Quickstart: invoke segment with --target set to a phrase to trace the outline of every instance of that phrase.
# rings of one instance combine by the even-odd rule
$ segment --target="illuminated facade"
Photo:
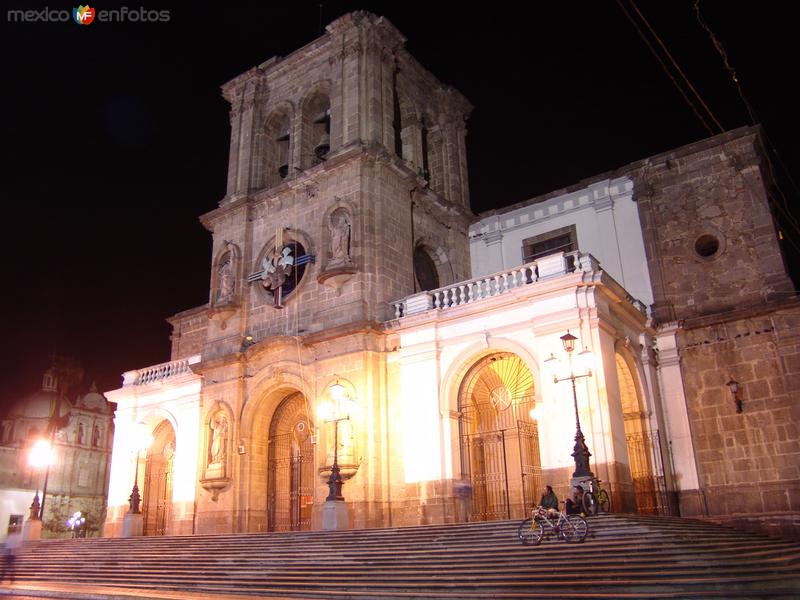
[[[0,537],[4,538],[9,526],[21,523],[31,515],[30,506],[36,493],[42,498],[43,487],[47,486],[42,518],[41,538],[70,537],[66,520],[79,510],[86,520],[83,535],[96,536],[101,533],[108,491],[114,408],[93,384],[87,393],[69,399],[59,388],[57,378],[52,369],[43,374],[42,390],[20,400],[0,425]],[[32,466],[28,460],[34,443],[44,439],[52,442],[52,463],[48,466]]]
[[[347,527],[366,527],[451,522],[458,518],[458,482],[470,481],[473,520],[520,517],[548,482],[562,498],[568,493],[573,469],[574,400],[595,473],[612,493],[615,509],[666,514],[707,514],[703,465],[680,354],[685,334],[674,313],[655,322],[647,307],[661,308],[666,294],[681,291],[663,271],[665,252],[651,231],[655,222],[641,209],[645,190],[669,163],[713,153],[723,144],[744,155],[755,134],[749,131],[626,167],[612,177],[474,218],[469,209],[465,137],[470,105],[457,91],[441,84],[405,51],[403,37],[387,20],[355,12],[328,25],[326,34],[285,58],[272,58],[222,86],[232,109],[228,191],[217,209],[201,217],[213,240],[209,302],[173,317],[172,362],[126,373],[123,387],[107,394],[118,406],[106,535],[120,535],[136,471],[142,496],[145,535],[321,528],[335,443],[343,477]],[[560,339],[568,331],[597,357],[590,376],[577,380],[574,399],[569,383],[555,383],[544,362],[552,355],[562,358],[556,377],[570,371]],[[347,419],[335,424],[320,412],[338,383],[354,406]],[[143,421],[155,439],[146,451],[137,453],[132,432]],[[709,212],[702,235],[728,235]],[[770,279],[771,289],[783,289],[788,277]],[[588,375],[588,367],[575,364],[572,371]],[[661,189],[646,197],[656,204]]]

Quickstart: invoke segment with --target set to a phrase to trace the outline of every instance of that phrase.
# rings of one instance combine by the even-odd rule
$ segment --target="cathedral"
[[[65,393],[64,386],[59,384],[59,368],[51,368],[44,373],[41,390],[21,399],[0,424],[0,521],[3,525],[2,538],[13,528],[18,528],[25,522],[35,525],[35,532],[28,537],[67,537],[78,533],[83,536],[99,536],[102,530],[108,490],[113,431],[114,406],[92,384],[86,393],[73,395]],[[36,441],[48,441],[51,449],[49,464],[31,464],[30,457]],[[77,512],[81,513],[80,531],[75,531],[75,522],[68,524],[67,520]]]
[[[406,51],[402,35],[387,19],[356,11],[329,24],[323,36],[285,57],[272,57],[221,87],[230,108],[231,135],[226,196],[201,221],[213,238],[208,302],[172,316],[172,361],[127,371],[121,388],[105,394],[117,407],[104,536],[163,535],[399,526],[522,517],[549,484],[562,499],[577,482],[604,488],[614,511],[706,517],[796,535],[800,518],[800,451],[797,383],[800,379],[800,308],[784,264],[769,202],[771,186],[758,127],[743,128],[637,162],[572,187],[476,216],[470,211],[465,128],[472,106],[458,91],[441,83]]]

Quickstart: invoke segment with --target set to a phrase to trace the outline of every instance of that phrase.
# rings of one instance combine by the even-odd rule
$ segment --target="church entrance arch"
[[[524,361],[517,355],[501,351],[484,357],[471,367],[462,381],[459,393],[459,429],[462,473],[470,479],[473,489],[472,520],[490,520],[522,517],[542,492],[542,477],[537,426],[530,413],[535,404],[533,376]]]
[[[172,505],[173,473],[173,465],[175,450],[175,433],[172,426],[168,421],[164,420],[155,428],[153,436],[154,440],[148,451],[145,466],[145,479],[142,514],[143,518],[143,536],[161,536],[166,534]]]
[[[313,504],[314,476],[314,449],[311,436],[312,424],[308,415],[308,404],[304,395],[298,391],[284,398],[278,407],[271,421],[269,432],[268,485],[268,530],[273,531],[305,530],[310,528]]]
[[[661,452],[659,432],[651,430],[648,425],[649,421],[639,386],[631,368],[623,356],[618,351],[615,356],[617,376],[620,392],[630,470],[634,489],[637,512],[645,514],[670,514]]]

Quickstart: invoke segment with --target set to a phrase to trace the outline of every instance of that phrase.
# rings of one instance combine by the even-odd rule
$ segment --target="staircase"
[[[308,532],[115,539],[110,538],[38,541],[27,544],[17,557],[15,586],[0,586],[0,594],[82,598],[112,598],[89,591],[109,587],[144,599],[165,591],[189,592],[205,599],[222,595],[239,595],[334,599],[447,598],[800,598],[800,544],[741,532],[705,522],[675,518],[611,514],[589,518],[589,534],[583,544],[569,545],[559,540],[547,540],[537,547],[522,546],[517,539],[518,521],[329,532]],[[67,582],[72,584],[72,594],[56,591]]]

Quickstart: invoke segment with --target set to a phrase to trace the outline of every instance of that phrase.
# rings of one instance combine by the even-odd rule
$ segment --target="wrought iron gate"
[[[464,377],[459,396],[459,425],[461,448],[461,473],[470,478],[473,492],[471,520],[505,519],[522,516],[540,492],[542,480],[536,424],[529,415],[534,405],[534,387],[532,374],[523,360],[514,354],[503,352],[486,356],[477,362]]]
[[[539,459],[540,454],[537,423],[519,420],[517,423],[519,439],[520,467],[522,482],[522,506],[526,509],[538,501],[543,491],[543,477]]]
[[[313,447],[309,438],[300,443],[292,433],[274,436],[270,441],[270,456],[268,468],[268,497],[269,531],[280,531],[303,530],[310,528],[313,503],[313,486],[314,482],[313,463]]]
[[[510,518],[510,508],[508,494],[508,473],[505,440],[505,430],[491,432],[462,435],[462,451],[470,476],[473,491],[472,520],[492,520]]]
[[[149,458],[146,470],[146,478],[144,491],[143,520],[143,535],[148,536],[162,536],[166,534],[169,514],[172,502],[173,464],[174,448],[168,447],[165,451],[165,455]]]
[[[626,436],[631,472],[637,504],[637,512],[641,514],[653,514],[668,515],[672,513],[665,481],[659,436],[658,431],[630,433]]]

